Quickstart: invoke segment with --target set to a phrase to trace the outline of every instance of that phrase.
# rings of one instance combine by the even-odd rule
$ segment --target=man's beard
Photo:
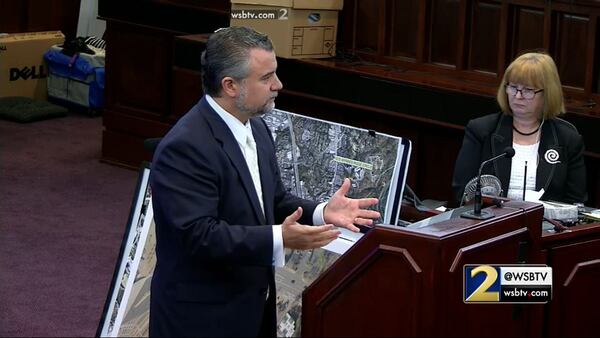
[[[263,105],[259,107],[251,107],[244,104],[247,96],[247,91],[245,87],[242,87],[241,93],[235,102],[235,105],[238,110],[249,118],[260,116],[269,113],[273,110],[275,106],[274,102],[269,101]]]

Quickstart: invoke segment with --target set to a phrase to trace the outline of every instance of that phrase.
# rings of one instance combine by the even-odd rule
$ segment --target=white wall
[[[98,0],[81,0],[79,18],[77,30],[77,36],[87,37],[88,36],[95,36],[102,39],[106,26],[105,21],[99,20],[97,19],[98,9]]]

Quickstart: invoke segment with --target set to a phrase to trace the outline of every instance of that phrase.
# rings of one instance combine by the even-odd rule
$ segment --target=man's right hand
[[[303,211],[301,207],[298,207],[297,210],[287,217],[282,224],[282,230],[283,244],[285,248],[305,250],[312,249],[324,246],[337,238],[341,232],[332,224],[328,224],[317,226],[308,226],[297,223],[301,216]]]

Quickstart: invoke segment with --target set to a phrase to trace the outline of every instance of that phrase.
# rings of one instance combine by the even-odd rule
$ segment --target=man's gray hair
[[[237,81],[240,81],[248,77],[250,60],[249,54],[251,49],[257,48],[269,51],[273,51],[273,44],[267,35],[258,32],[248,27],[228,27],[217,30],[209,38],[205,50],[202,54],[202,80],[205,93],[215,97],[219,97],[221,93],[221,80],[225,77],[231,77]]]

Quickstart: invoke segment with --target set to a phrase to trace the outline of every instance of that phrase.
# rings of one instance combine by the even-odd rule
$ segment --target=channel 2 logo
[[[551,300],[552,294],[552,268],[544,265],[498,265],[468,264],[464,266],[464,278],[463,301],[466,303],[546,303]]]

